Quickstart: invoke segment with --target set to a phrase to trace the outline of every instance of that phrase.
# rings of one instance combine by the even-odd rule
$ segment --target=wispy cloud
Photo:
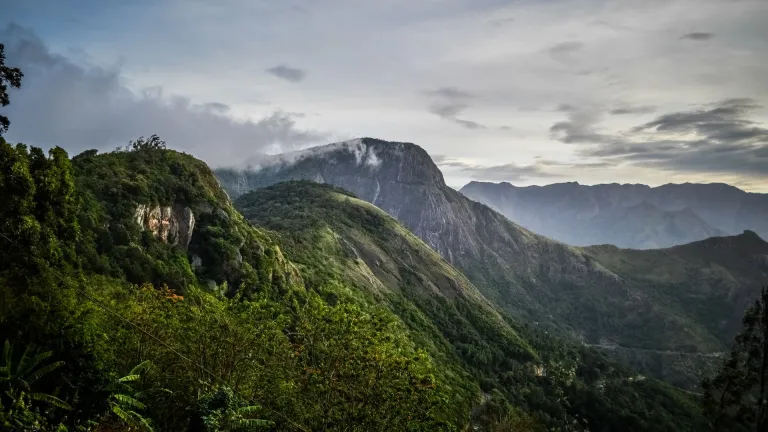
[[[548,171],[544,163],[539,162],[529,165],[519,165],[514,163],[510,163],[494,165],[486,165],[471,163],[443,155],[437,155],[432,158],[439,167],[447,167],[458,171],[463,175],[477,180],[518,182],[533,178],[556,178],[561,176],[556,173]]]
[[[702,172],[726,174],[768,176],[768,129],[752,118],[764,107],[756,101],[748,98],[731,98],[687,111],[673,112],[661,115],[653,120],[619,133],[600,132],[598,127],[602,117],[600,111],[574,108],[568,111],[568,120],[556,123],[550,128],[553,137],[565,143],[584,145],[578,152],[582,156],[629,163],[638,166],[684,172]]]
[[[477,96],[469,92],[453,87],[445,87],[434,90],[424,92],[434,100],[429,108],[430,112],[446,120],[451,121],[456,124],[467,129],[474,130],[487,128],[487,126],[471,120],[458,118],[456,117],[470,107],[470,101],[474,100]]]
[[[306,73],[304,70],[284,65],[279,65],[265,70],[269,73],[277,77],[285,80],[291,82],[296,83],[301,81],[305,79]]]
[[[563,63],[573,63],[576,61],[574,54],[583,49],[584,45],[582,42],[576,41],[564,41],[556,44],[548,48],[547,51],[552,58],[557,61]]]
[[[615,115],[624,115],[645,114],[649,114],[653,113],[657,111],[657,107],[653,106],[645,106],[643,105],[639,106],[623,105],[610,110],[610,114]]]
[[[59,145],[73,153],[92,148],[110,150],[140,135],[159,134],[171,147],[186,150],[214,165],[235,163],[243,156],[278,149],[290,149],[325,142],[329,134],[300,128],[297,123],[297,114],[276,111],[257,121],[239,121],[227,116],[229,105],[219,102],[195,104],[182,97],[165,96],[159,88],[136,92],[125,86],[120,69],[107,69],[80,64],[64,56],[51,53],[44,43],[29,30],[16,25],[9,25],[0,32],[0,40],[5,41],[8,64],[18,65],[26,73],[21,89],[12,93],[12,104],[7,107],[7,113],[13,123],[6,138],[44,147]]]
[[[713,33],[703,32],[691,32],[693,33],[689,33],[682,36],[681,39],[685,39],[695,41],[707,41],[711,40],[714,36],[714,34]]]

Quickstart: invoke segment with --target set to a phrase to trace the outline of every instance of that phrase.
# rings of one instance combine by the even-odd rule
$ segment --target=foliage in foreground
[[[768,355],[768,287],[763,287],[761,296],[745,313],[743,320],[743,330],[735,339],[730,355],[723,363],[715,376],[704,380],[702,384],[704,391],[703,399],[705,411],[711,421],[712,428],[716,431],[768,431]]]

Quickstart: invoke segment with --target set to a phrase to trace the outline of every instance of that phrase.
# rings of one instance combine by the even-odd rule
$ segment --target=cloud
[[[648,114],[653,113],[658,109],[654,106],[634,106],[624,105],[610,110],[610,114],[615,115],[620,115],[643,114]]]
[[[547,51],[552,59],[561,63],[571,64],[576,62],[576,59],[572,55],[583,49],[584,45],[578,41],[564,41],[556,44],[548,48]]]
[[[514,181],[519,182],[533,177],[538,178],[551,178],[562,177],[559,174],[546,171],[544,167],[544,163],[539,162],[529,165],[519,165],[512,163],[493,165],[489,166],[465,162],[460,160],[443,155],[436,155],[431,158],[439,166],[453,168],[461,172],[462,174],[478,180],[497,181]]]
[[[210,110],[212,112],[224,114],[230,111],[230,107],[227,105],[222,103],[216,102],[209,102],[211,103],[207,103],[203,104],[203,108],[206,109]]]
[[[435,90],[431,90],[424,92],[434,100],[429,108],[430,112],[446,120],[448,120],[464,128],[472,130],[487,129],[487,126],[474,121],[458,118],[456,117],[470,107],[470,101],[478,97],[471,93],[452,87],[444,87]]]
[[[503,27],[511,24],[515,22],[517,20],[513,17],[508,17],[504,18],[500,18],[489,20],[488,23],[489,26],[498,28],[499,27]]]
[[[488,128],[486,126],[476,122],[469,120],[457,119],[453,119],[455,123],[461,126],[472,130],[484,129]]]
[[[568,112],[568,120],[556,123],[550,129],[552,137],[566,143],[584,145],[577,153],[582,156],[626,163],[642,167],[683,172],[700,172],[724,174],[768,176],[768,129],[752,119],[763,107],[751,98],[733,98],[705,105],[693,110],[668,113],[623,132],[608,134],[599,132],[597,128],[601,118],[599,111],[574,109]]]
[[[685,39],[695,41],[707,41],[711,40],[714,36],[714,34],[713,33],[703,32],[691,32],[693,33],[689,33],[682,36],[681,39]]]
[[[196,104],[183,97],[164,95],[161,88],[152,88],[137,92],[128,88],[120,70],[83,65],[61,55],[51,53],[44,43],[30,31],[12,23],[0,32],[0,40],[5,41],[7,62],[21,68],[25,75],[21,89],[12,93],[7,113],[12,123],[6,139],[43,147],[60,146],[74,154],[87,149],[111,150],[141,135],[147,136],[156,133],[168,143],[169,147],[188,152],[215,166],[233,164],[247,156],[279,149],[291,149],[324,142],[328,139],[328,134],[300,128],[296,122],[297,114],[276,111],[257,121],[237,121],[225,115],[229,110],[228,105],[218,102]]]
[[[306,77],[306,73],[304,70],[284,65],[279,65],[265,70],[269,73],[277,77],[293,83],[301,82]]]
[[[576,41],[568,41],[564,42],[561,42],[554,45],[547,50],[554,55],[562,54],[566,54],[578,51],[583,48],[583,43]]]
[[[591,144],[612,142],[613,138],[611,136],[602,134],[596,130],[596,126],[602,118],[602,113],[595,108],[586,107],[579,109],[569,105],[560,105],[559,110],[567,113],[568,120],[554,123],[549,129],[550,138],[569,144],[580,143],[586,143]]]
[[[431,90],[426,92],[427,94],[440,97],[451,100],[466,100],[471,99],[476,97],[475,95],[465,91],[459,89],[454,87],[444,87],[435,90]]]

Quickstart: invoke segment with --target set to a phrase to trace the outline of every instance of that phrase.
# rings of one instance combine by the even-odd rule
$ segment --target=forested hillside
[[[254,171],[217,170],[216,174],[231,196],[292,179],[303,179],[340,186],[389,213],[464,274],[490,302],[521,321],[535,323],[588,344],[622,348],[605,352],[631,361],[645,372],[693,389],[718,358],[713,355],[725,352],[740,325],[742,313],[758,295],[760,286],[768,282],[768,243],[752,232],[728,237],[718,237],[670,249],[636,251],[607,246],[587,248],[570,246],[525,229],[483,204],[471,200],[445,184],[442,174],[426,152],[415,144],[364,138],[315,148],[284,156]]]
[[[227,199],[205,164],[187,155],[152,147],[100,155],[89,151],[69,161],[64,150],[54,149],[48,157],[41,150],[2,143],[0,150],[0,188],[7,204],[3,206],[0,337],[8,341],[3,367],[9,367],[11,380],[2,382],[2,424],[15,430],[56,430],[60,423],[72,430],[123,430],[132,423],[137,429],[174,430],[232,430],[242,424],[269,430],[350,430],[450,430],[460,423],[461,411],[452,406],[445,388],[436,381],[434,361],[412,343],[402,325],[387,311],[341,299],[331,305],[322,298],[345,288],[331,280],[316,290],[306,291],[300,274],[265,233],[248,225]],[[185,219],[187,245],[180,241]]]
[[[3,249],[0,255],[0,337],[8,341],[3,360],[2,424],[11,430],[124,430],[215,431],[247,427],[253,430],[464,430],[471,423],[485,430],[585,430],[701,430],[704,424],[695,398],[651,379],[641,380],[630,370],[591,351],[536,332],[495,310],[464,277],[396,222],[377,209],[341,191],[307,184],[291,184],[243,199],[240,205],[253,221],[269,230],[250,225],[219,187],[208,166],[190,156],[163,149],[163,142],[153,137],[112,153],[84,152],[71,160],[57,147],[48,156],[39,149],[0,144],[0,190],[7,204],[1,208]]]
[[[491,420],[497,430],[513,430],[519,420],[492,421],[510,416],[510,408],[517,407],[531,413],[536,423],[551,428],[606,430],[670,430],[703,427],[696,419],[694,399],[679,390],[644,377],[592,350],[537,330],[535,325],[522,324],[492,309],[472,284],[424,243],[379,209],[339,188],[303,181],[282,183],[241,196],[235,204],[250,221],[277,231],[279,241],[304,273],[343,280],[372,301],[385,305],[402,319],[420,346],[428,347],[444,370],[453,370],[459,365],[491,400],[475,417],[476,421]],[[672,411],[677,418],[667,417]],[[498,412],[508,402],[510,406]]]

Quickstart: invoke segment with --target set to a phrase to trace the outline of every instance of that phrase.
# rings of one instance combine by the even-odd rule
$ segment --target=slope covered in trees
[[[454,374],[477,383],[490,400],[476,413],[475,420],[500,419],[511,412],[502,408],[507,404],[529,413],[535,422],[546,427],[599,430],[684,430],[702,427],[693,399],[678,390],[651,379],[637,379],[636,373],[590,349],[564,341],[528,325],[522,325],[489,305],[473,285],[429,247],[383,211],[339,188],[305,181],[282,183],[241,196],[235,203],[249,221],[276,231],[277,240],[295,261],[311,285],[314,277],[340,280],[354,288],[352,294],[387,307],[401,318],[420,346],[428,347],[442,370],[465,370],[467,374]]]
[[[415,346],[396,318],[386,310],[341,299],[332,305],[321,297],[346,288],[331,281],[316,290],[306,291],[301,276],[266,233],[248,225],[230,203],[205,164],[187,155],[156,148],[106,154],[87,152],[70,161],[60,148],[49,153],[1,142],[0,147],[0,191],[3,197],[0,284],[0,339],[9,341],[2,370],[11,371],[11,379],[1,381],[0,420],[5,430],[112,430],[134,424],[141,430],[151,423],[155,430],[232,430],[239,424],[275,430],[450,430],[460,421],[435,373],[434,360]],[[181,239],[177,208],[196,215],[189,245],[173,240],[170,231]],[[28,379],[25,368],[44,351],[56,369],[37,363],[46,374],[39,380]],[[137,221],[136,215],[143,205],[151,215]],[[130,373],[139,364],[146,364],[139,375]]]
[[[633,363],[656,376],[667,378],[678,384],[695,387],[701,377],[695,369],[707,370],[711,362],[703,355],[724,351],[737,331],[743,311],[758,294],[759,285],[768,281],[768,244],[751,232],[729,237],[719,237],[669,249],[638,251],[605,246],[583,248],[566,245],[522,228],[487,206],[473,201],[446,185],[440,172],[427,153],[417,145],[365,138],[315,148],[281,157],[254,171],[217,170],[216,175],[231,196],[291,179],[303,179],[340,186],[389,213],[436,251],[447,261],[463,272],[485,297],[506,312],[524,321],[535,322],[593,345],[614,345],[633,350]],[[697,353],[697,357],[687,356],[683,362],[658,352]],[[692,368],[688,358],[705,363]]]
[[[206,165],[192,157],[153,145],[102,154],[89,150],[70,160],[61,148],[46,154],[38,149],[0,143],[0,191],[8,204],[1,209],[4,248],[0,253],[0,339],[9,341],[1,368],[10,378],[1,382],[0,419],[8,430],[113,430],[132,425],[136,429],[208,431],[249,427],[253,430],[462,430],[470,421],[483,428],[505,426],[514,430],[572,429],[698,430],[703,421],[693,397],[653,380],[633,380],[635,373],[591,351],[525,328],[494,309],[463,276],[388,215],[342,191],[306,184],[289,184],[240,201],[249,218],[271,230],[249,224],[233,206]]]

